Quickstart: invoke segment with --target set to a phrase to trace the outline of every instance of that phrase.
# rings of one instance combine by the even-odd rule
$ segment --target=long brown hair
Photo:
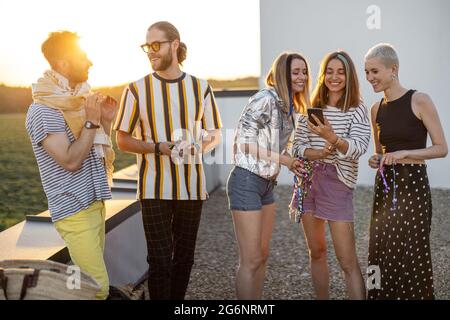
[[[311,103],[313,107],[322,108],[326,106],[328,102],[328,98],[329,90],[325,84],[326,69],[330,61],[334,59],[341,61],[344,66],[346,79],[345,92],[341,97],[337,103],[337,107],[342,108],[343,112],[347,112],[349,108],[358,106],[361,102],[359,87],[359,82],[354,64],[349,55],[343,51],[337,51],[327,54],[322,61],[316,86],[312,94]]]
[[[290,98],[291,84],[290,80],[291,64],[290,66],[292,60],[297,59],[304,61],[307,69],[307,78],[303,92],[296,93],[292,98],[294,108],[297,113],[306,113],[306,109],[310,106],[309,100],[310,78],[310,68],[305,58],[301,54],[284,52],[277,57],[273,63],[271,69],[266,77],[266,85],[275,89],[278,95],[284,102],[285,111],[289,112],[291,97]]]
[[[168,40],[172,41],[174,40],[178,40],[179,42],[179,46],[177,50],[177,59],[179,64],[182,65],[182,62],[186,59],[187,53],[187,47],[185,43],[180,41],[180,36],[179,32],[175,26],[169,22],[165,21],[160,21],[151,25],[148,29],[149,30],[153,28],[155,28],[164,32]]]

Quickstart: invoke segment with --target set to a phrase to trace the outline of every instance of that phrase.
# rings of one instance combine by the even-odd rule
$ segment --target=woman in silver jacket
[[[266,80],[267,87],[261,90],[251,98],[242,113],[237,128],[233,148],[233,161],[234,167],[230,173],[227,184],[227,192],[229,203],[229,208],[232,212],[235,233],[239,248],[239,263],[236,279],[236,294],[238,299],[261,299],[262,290],[276,210],[273,193],[273,189],[282,164],[295,174],[300,175],[303,170],[300,161],[292,157],[287,151],[295,125],[295,115],[305,111],[309,103],[309,95],[308,90],[310,81],[308,65],[306,59],[297,53],[282,53],[274,62]]]

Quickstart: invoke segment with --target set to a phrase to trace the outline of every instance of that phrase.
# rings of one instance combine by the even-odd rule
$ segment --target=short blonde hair
[[[387,67],[390,67],[395,64],[395,65],[399,66],[399,61],[398,56],[396,51],[392,45],[388,43],[381,43],[376,45],[369,49],[365,56],[365,60],[371,59],[374,58],[379,58],[383,64]]]
[[[44,56],[49,63],[52,68],[56,68],[56,62],[61,59],[67,54],[75,50],[79,50],[80,48],[78,41],[79,41],[80,37],[74,32],[63,30],[49,33],[48,37],[41,46],[41,50]]]

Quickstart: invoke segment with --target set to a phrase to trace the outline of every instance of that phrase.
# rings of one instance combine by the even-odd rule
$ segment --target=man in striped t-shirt
[[[115,114],[116,103],[107,103],[101,95],[91,94],[87,82],[89,69],[92,64],[78,44],[78,35],[68,31],[52,32],[42,46],[42,52],[52,68],[32,86],[33,96],[33,103],[29,108],[26,119],[26,126],[39,169],[43,187],[47,197],[50,214],[55,227],[65,242],[72,260],[81,270],[94,278],[101,287],[96,296],[97,299],[106,299],[109,291],[109,280],[103,256],[105,233],[105,209],[104,200],[111,199],[111,192],[108,183],[104,161],[96,149],[98,139],[104,138],[105,132],[109,135]]]
[[[183,299],[187,288],[194,259],[195,245],[203,201],[208,197],[202,162],[202,154],[214,149],[220,141],[221,120],[212,89],[206,81],[185,73],[179,68],[186,57],[186,45],[180,41],[179,31],[171,24],[163,21],[153,24],[147,31],[146,43],[141,47],[146,52],[155,72],[129,85],[125,88],[114,128],[117,132],[117,144],[121,150],[137,154],[139,176],[138,197],[141,203],[144,229],[147,241],[149,269],[149,290],[151,299]]]

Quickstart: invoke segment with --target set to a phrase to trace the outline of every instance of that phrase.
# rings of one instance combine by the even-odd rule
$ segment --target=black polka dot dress
[[[379,267],[380,283],[368,286],[368,299],[411,299],[415,300],[428,299],[434,299],[433,278],[430,244],[430,239],[432,208],[430,189],[425,164],[398,164],[394,166],[385,166],[384,175],[389,191],[385,195],[385,187],[380,172],[377,173],[375,184],[375,191],[370,228],[369,253],[368,262],[369,268],[375,266]],[[395,208],[392,201],[396,197],[397,199]],[[394,197],[394,181],[397,186]]]

